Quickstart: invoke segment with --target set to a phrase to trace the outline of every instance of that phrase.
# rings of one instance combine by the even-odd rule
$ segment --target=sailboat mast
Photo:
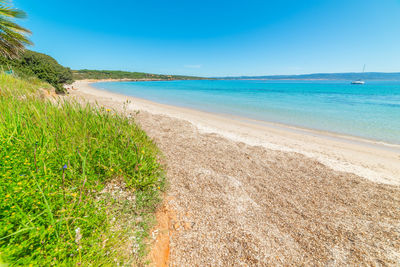
[[[356,84],[360,85],[361,84],[365,84],[365,83],[361,78],[357,80],[351,82],[351,84]],[[364,63],[362,74],[364,74],[365,70],[365,66],[366,66]],[[359,75],[361,77],[365,75]]]

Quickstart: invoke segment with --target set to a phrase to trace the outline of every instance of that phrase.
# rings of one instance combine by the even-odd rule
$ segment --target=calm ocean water
[[[282,81],[246,80],[204,80],[202,81],[167,81],[145,82],[110,82],[93,84],[97,88],[150,100],[155,102],[191,108],[203,111],[235,115],[258,120],[277,122],[290,125],[351,135],[400,145],[400,82],[387,81],[367,81],[365,85],[351,85],[349,81]]]

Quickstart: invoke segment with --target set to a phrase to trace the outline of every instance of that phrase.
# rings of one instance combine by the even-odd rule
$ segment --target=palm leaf
[[[9,1],[4,0],[0,0],[0,54],[6,57],[11,58],[15,58],[19,56],[25,49],[25,45],[32,45],[32,42],[28,39],[27,34],[31,33],[29,30],[15,23],[13,20],[17,18],[26,18],[26,13],[18,9],[16,9],[10,6]]]

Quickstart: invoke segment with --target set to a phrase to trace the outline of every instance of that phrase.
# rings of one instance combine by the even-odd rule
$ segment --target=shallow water
[[[253,119],[267,121],[361,137],[400,145],[400,81],[367,81],[365,85],[351,85],[349,81],[289,81],[243,80],[201,80],[199,81],[165,81],[143,82],[116,82],[94,83],[94,87],[126,95],[133,96],[165,104],[186,107],[204,111],[241,116]]]

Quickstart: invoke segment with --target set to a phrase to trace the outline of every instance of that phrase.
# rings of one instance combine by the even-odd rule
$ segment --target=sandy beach
[[[290,265],[337,265],[363,263],[367,265],[397,265],[400,260],[400,146],[384,144],[368,140],[230,116],[225,116],[157,103],[96,89],[90,86],[90,81],[77,81],[69,91],[69,97],[101,105],[131,115],[156,143],[164,154],[169,186],[162,211],[164,223],[157,232],[156,243],[161,241],[162,260],[172,266],[194,266],[215,265],[219,266]]]

